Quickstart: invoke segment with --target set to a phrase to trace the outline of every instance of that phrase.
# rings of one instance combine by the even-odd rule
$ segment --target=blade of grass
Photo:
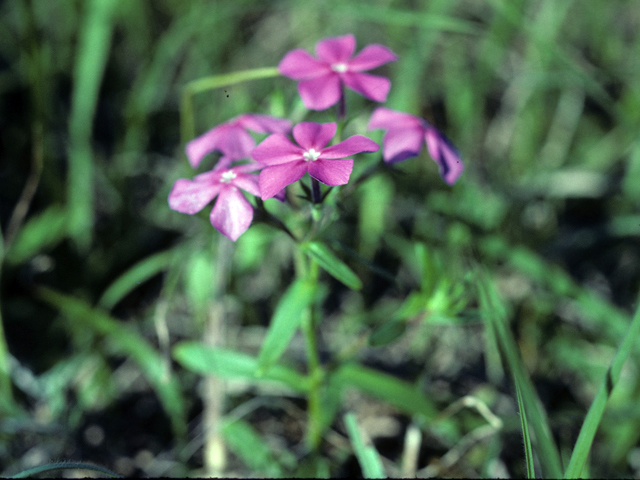
[[[93,187],[93,155],[91,145],[92,126],[98,101],[99,89],[110,49],[114,14],[118,4],[118,0],[93,0],[85,3],[86,13],[79,36],[73,83],[72,106],[69,125],[69,135],[70,143],[68,169],[68,224],[69,232],[81,249],[85,249],[89,246],[93,224],[93,198],[95,194]]]
[[[357,422],[355,415],[351,411],[344,416],[345,425],[355,454],[361,467],[364,478],[387,478],[379,455],[374,445],[364,439]]]
[[[157,393],[160,400],[171,420],[175,435],[182,440],[186,434],[186,416],[184,399],[176,376],[171,374],[164,368],[165,364],[160,354],[142,337],[134,330],[98,309],[94,308],[82,300],[63,294],[47,288],[41,288],[37,291],[39,297],[45,302],[53,306],[76,323],[86,325],[109,340],[120,352],[131,357],[138,365]]]
[[[543,468],[543,475],[554,478],[559,478],[562,474],[560,455],[553,439],[546,414],[520,357],[517,345],[511,333],[507,327],[507,317],[506,308],[502,303],[493,285],[484,271],[478,270],[478,285],[481,308],[487,323],[487,328],[492,328],[502,351],[506,362],[513,375],[517,377],[521,389],[525,407],[529,417],[536,441],[539,458]]]
[[[626,334],[614,358],[586,416],[563,478],[580,478],[587,460],[594,438],[610,396],[619,379],[622,368],[629,356],[640,335],[640,303],[639,303],[632,321]]]
[[[531,443],[528,427],[526,412],[518,378],[514,375],[514,381],[516,388],[518,407],[520,415],[525,451],[526,466],[527,472],[527,478],[531,479],[535,478],[535,473]]]

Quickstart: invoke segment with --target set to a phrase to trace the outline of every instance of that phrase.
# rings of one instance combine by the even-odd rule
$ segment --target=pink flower
[[[352,59],[356,43],[354,35],[349,34],[344,36],[324,39],[316,43],[316,53],[318,60],[302,49],[297,49],[290,52],[283,58],[278,67],[281,74],[296,80],[301,80],[297,86],[306,109],[323,110],[337,103],[343,94],[342,84],[370,99],[379,102],[385,102],[391,84],[387,78],[361,73],[397,59],[396,55],[389,48],[375,44],[369,45]]]
[[[239,189],[242,189],[256,196],[261,195],[257,182],[257,175],[247,173],[256,170],[256,164],[248,164],[225,169],[216,169],[196,176],[194,180],[180,179],[176,181],[169,196],[169,206],[176,211],[192,215],[200,211],[218,195],[217,199],[210,216],[211,224],[224,235],[234,241],[249,228],[253,217],[253,208]]]
[[[430,155],[439,166],[440,174],[447,184],[453,185],[462,173],[464,169],[464,165],[457,151],[444,134],[426,121],[418,117],[405,113],[391,110],[384,107],[378,107],[373,113],[369,121],[368,130],[377,129],[387,129],[383,139],[383,157],[386,163],[396,163],[418,155],[425,140]]]
[[[260,172],[259,183],[262,200],[272,197],[286,186],[300,179],[308,172],[310,176],[323,183],[330,186],[342,185],[348,182],[353,166],[353,160],[343,158],[357,153],[378,151],[379,147],[375,142],[361,135],[355,135],[335,145],[324,148],[336,133],[336,123],[321,124],[310,122],[302,122],[293,127],[293,137],[299,145],[293,143],[282,134],[273,134],[260,143],[251,153],[253,159],[267,166]]]
[[[255,144],[253,137],[246,130],[250,130],[259,133],[278,133],[287,134],[291,128],[291,121],[277,118],[268,115],[256,114],[243,114],[217,126],[186,144],[186,153],[192,168],[197,168],[204,156],[216,150],[223,154],[223,158],[216,168],[227,168],[232,161],[248,157]]]

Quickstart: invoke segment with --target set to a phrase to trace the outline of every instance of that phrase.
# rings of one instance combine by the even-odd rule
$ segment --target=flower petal
[[[379,150],[379,145],[371,139],[361,135],[354,135],[335,145],[323,149],[320,155],[320,159],[334,159],[343,158],[357,153],[370,152],[374,152]]]
[[[385,107],[379,107],[375,109],[370,118],[367,130],[380,129],[391,129],[410,128],[416,126],[423,126],[423,121],[418,117],[402,112],[392,110]]]
[[[401,128],[394,128],[387,131],[383,139],[383,157],[386,163],[396,163],[418,155],[420,153],[424,139],[424,130],[419,126]]]
[[[342,93],[340,79],[339,75],[332,71],[316,78],[300,81],[298,84],[298,90],[304,105],[307,109],[314,110],[323,110],[328,108],[338,102]]]
[[[302,122],[294,126],[293,131],[293,136],[297,143],[306,151],[313,149],[319,151],[330,142],[336,132],[337,126],[335,122],[321,124],[313,122]]]
[[[325,74],[331,71],[330,66],[326,63],[318,60],[302,49],[296,49],[287,53],[283,59],[279,62],[278,69],[283,76],[297,80],[314,78]]]
[[[238,237],[248,229],[253,218],[253,208],[240,191],[236,188],[232,186],[226,186],[220,194],[209,217],[212,225],[223,234],[235,242]]]
[[[258,184],[258,175],[252,174],[245,174],[239,173],[236,177],[231,183],[235,186],[240,188],[250,193],[255,196],[260,197],[260,190]]]
[[[390,80],[384,77],[356,72],[351,72],[347,71],[340,76],[345,85],[369,99],[379,102],[385,102],[391,86]]]
[[[308,168],[309,173],[312,177],[329,186],[343,185],[348,183],[353,166],[353,159],[337,160],[327,160],[319,159],[309,163]]]
[[[219,193],[221,186],[219,183],[215,183],[195,181],[184,179],[178,179],[175,183],[169,196],[168,201],[170,208],[179,212],[192,215],[200,211]]]
[[[286,186],[302,178],[307,171],[308,162],[301,160],[300,161],[287,163],[287,164],[271,166],[267,167],[260,172],[259,183],[262,201],[274,196]]]
[[[464,165],[457,150],[446,137],[446,136],[434,127],[430,126],[427,130],[425,136],[428,149],[430,155],[438,165],[441,177],[450,185],[454,184],[462,173],[464,169]]]
[[[302,148],[294,144],[286,137],[280,134],[273,134],[268,137],[259,144],[251,153],[253,159],[265,165],[277,165],[298,160],[302,160],[304,151]]]
[[[356,41],[353,34],[348,34],[343,36],[329,38],[319,41],[316,45],[316,54],[320,60],[330,63],[338,63],[347,62],[351,57],[355,51]]]
[[[262,114],[244,114],[237,117],[236,122],[244,128],[259,133],[276,133],[287,134],[291,129],[291,122],[288,120]]]
[[[222,124],[210,130],[204,134],[188,142],[186,146],[186,153],[192,167],[197,168],[202,161],[203,157],[215,150],[219,151],[233,159],[238,159],[247,157],[254,146],[255,142],[249,133],[244,130],[240,125],[226,124]]]
[[[397,55],[385,46],[375,44],[367,46],[352,59],[348,63],[349,70],[359,72],[369,70],[377,67],[389,62],[397,60]]]

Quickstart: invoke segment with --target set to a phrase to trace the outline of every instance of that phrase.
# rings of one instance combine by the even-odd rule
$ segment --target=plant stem
[[[322,410],[322,391],[324,387],[325,372],[320,362],[317,343],[315,309],[315,305],[311,305],[303,314],[302,330],[305,338],[306,353],[308,365],[307,375],[310,381],[310,388],[307,396],[308,406],[308,422],[306,442],[309,451],[317,451],[321,443],[323,431]],[[297,273],[299,277],[306,277],[310,282],[317,283],[319,268],[315,260],[309,258],[307,263],[303,253],[298,250]]]

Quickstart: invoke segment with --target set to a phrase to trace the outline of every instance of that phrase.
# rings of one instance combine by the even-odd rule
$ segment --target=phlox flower
[[[429,154],[438,165],[441,177],[451,186],[455,183],[464,170],[464,165],[458,152],[442,132],[423,119],[403,112],[394,111],[384,107],[379,107],[372,113],[368,126],[368,130],[377,129],[383,129],[387,130],[383,138],[383,157],[386,163],[396,163],[419,155],[424,141],[426,143]]]
[[[189,161],[193,168],[197,168],[204,156],[214,151],[219,151],[224,155],[215,168],[226,168],[235,160],[247,158],[255,145],[255,140],[246,130],[250,130],[257,133],[278,133],[287,134],[291,128],[291,121],[261,114],[243,114],[217,126],[187,143],[186,152]]]
[[[325,147],[336,133],[336,123],[321,124],[310,122],[303,122],[293,126],[293,136],[298,145],[294,144],[285,136],[277,133],[269,136],[254,149],[251,154],[252,158],[265,166],[260,174],[259,183],[262,200],[271,198],[288,185],[302,178],[307,172],[315,179],[329,186],[343,185],[348,182],[353,166],[353,160],[343,158],[360,152],[374,152],[379,150],[378,144],[363,135],[354,135],[333,146]]]
[[[386,100],[391,84],[388,78],[362,73],[397,59],[396,55],[388,48],[377,44],[368,45],[353,58],[356,42],[352,33],[344,36],[328,38],[317,42],[315,50],[317,59],[302,49],[296,49],[286,54],[278,66],[280,74],[299,81],[298,90],[306,109],[323,110],[337,103],[343,94],[343,85],[374,101],[382,102]]]
[[[253,218],[253,208],[241,192],[240,188],[256,196],[260,196],[257,175],[249,173],[261,167],[255,163],[227,168],[218,168],[196,176],[194,180],[180,179],[176,181],[169,196],[169,205],[173,210],[191,215],[200,211],[217,196],[217,200],[211,212],[210,217],[211,225],[233,241],[248,229]]]

